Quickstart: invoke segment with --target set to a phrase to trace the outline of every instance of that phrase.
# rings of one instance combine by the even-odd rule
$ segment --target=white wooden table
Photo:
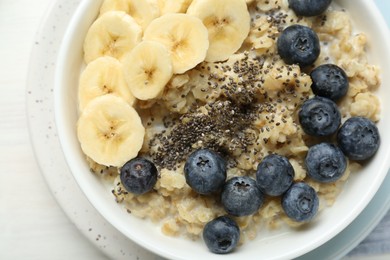
[[[52,0],[0,0],[0,134],[0,259],[77,259],[108,259],[105,255],[84,237],[69,220],[52,195],[44,179],[36,162],[29,138],[26,117],[26,84],[30,53],[34,42],[34,37],[46,10]],[[363,259],[390,259],[390,213],[386,217],[368,238],[351,253],[348,257]],[[390,1],[383,0],[378,2],[388,6]],[[384,12],[390,15],[390,10],[383,7]]]

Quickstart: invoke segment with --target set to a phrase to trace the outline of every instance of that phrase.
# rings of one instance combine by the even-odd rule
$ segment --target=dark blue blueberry
[[[120,179],[125,189],[129,192],[136,194],[143,194],[153,189],[153,188],[157,181],[158,172],[154,164],[150,161],[144,158],[134,158],[126,163],[120,170]]]
[[[295,173],[293,168],[289,161],[286,157],[275,154],[272,154],[265,157],[257,167],[256,177],[257,183],[260,189],[266,194],[272,196],[277,196],[281,195],[292,185],[294,178]]]
[[[220,191],[225,182],[226,178],[226,163],[224,159],[214,151],[207,149],[200,149],[190,154],[185,164],[184,171],[187,184],[195,191],[200,194],[205,194],[205,195]]]
[[[307,16],[307,17],[320,15],[320,14],[324,13],[331,3],[331,0],[289,0],[289,7],[299,16]]]
[[[310,75],[312,80],[312,84],[311,86],[313,93],[319,96],[326,97],[335,101],[336,101],[345,96],[348,90],[349,86],[348,78],[346,74],[343,69],[342,69],[336,65],[332,64],[324,64],[319,66],[312,71]]]
[[[304,102],[299,112],[299,120],[303,130],[307,134],[313,136],[327,136],[331,135],[336,132],[341,123],[341,115],[337,106],[333,101],[327,98],[317,96]]]
[[[368,159],[374,155],[378,149],[380,145],[380,137],[378,129],[376,125],[370,120],[366,118],[362,117],[352,117],[345,122],[341,127],[338,132],[337,137],[337,141],[340,147],[346,156],[352,160],[356,160],[359,161]]]
[[[255,180],[247,176],[241,177],[234,177],[228,180],[225,184],[222,191],[221,197],[221,201],[223,206],[227,213],[234,216],[246,216],[254,213],[260,208],[264,201],[264,196],[257,184]]]
[[[345,171],[347,166],[347,162],[346,158],[341,149],[336,146],[332,144],[326,143],[321,143],[310,147],[310,148],[305,159],[306,169],[307,167],[307,173],[310,177],[319,182],[327,183],[336,181],[342,177]]]
[[[320,44],[319,39],[316,33],[310,28],[305,26],[299,25],[291,25],[283,30],[279,37],[277,41],[277,49],[279,54],[286,64],[297,64],[303,67],[311,65],[316,61],[320,53]]]
[[[303,182],[299,182],[293,184],[286,192],[282,198],[282,207],[287,216],[293,220],[299,222],[307,222],[313,219],[316,215],[318,211],[319,205],[319,201],[318,196],[316,192],[312,187],[307,184]]]
[[[204,228],[203,233],[203,239],[210,251],[217,254],[225,254],[233,251],[236,247],[240,238],[240,231],[239,227],[236,222],[232,219],[226,216],[221,216],[207,223]]]

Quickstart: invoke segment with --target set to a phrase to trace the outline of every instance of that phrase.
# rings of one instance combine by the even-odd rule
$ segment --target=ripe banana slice
[[[125,57],[123,62],[124,66],[124,74],[128,87],[135,97],[141,100],[148,100],[160,96],[165,86],[173,75],[172,61],[169,50],[162,44],[158,42],[148,41],[144,41],[139,44]]]
[[[114,94],[123,98],[129,105],[133,105],[135,101],[135,98],[129,89],[125,80],[123,72],[123,65],[117,59],[107,56],[100,57],[89,63],[80,76],[78,92],[79,106],[81,112],[89,102],[99,96],[110,94]]]
[[[110,11],[124,11],[135,19],[138,24],[140,24],[143,29],[145,29],[153,19],[157,18],[160,14],[159,6],[156,0],[105,0],[102,5],[100,11],[100,15]]]
[[[191,4],[192,0],[158,0],[158,2],[160,10],[161,15],[163,15],[169,13],[185,13],[189,5]]]
[[[103,165],[120,167],[129,160],[136,157],[142,146],[145,134],[145,130],[142,124],[140,117],[134,108],[127,104],[123,99],[113,95],[105,95],[96,98],[89,102],[82,113],[78,121],[77,128],[77,135],[83,151],[86,155],[96,162]]]
[[[206,61],[211,62],[222,61],[226,60],[239,49],[250,31],[250,15],[245,0],[193,0],[186,13],[200,18],[208,30],[209,36],[210,46],[207,53]]]
[[[86,64],[101,56],[111,56],[120,60],[127,53],[131,51],[133,47],[141,41],[142,35],[142,29],[132,17],[124,12],[120,11],[113,11],[105,13],[101,16],[92,24],[87,33],[84,43],[84,57]]]
[[[177,74],[181,74],[194,67],[205,59],[207,51],[209,46],[207,29],[200,20],[196,17],[185,14],[173,13],[166,14],[152,21],[144,33],[144,40],[148,40],[160,42],[167,47],[171,54],[173,69],[173,73]]]

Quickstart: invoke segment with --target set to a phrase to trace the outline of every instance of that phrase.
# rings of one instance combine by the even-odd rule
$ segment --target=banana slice
[[[103,14],[107,12],[114,11],[124,11],[135,19],[138,24],[140,24],[143,29],[145,29],[153,19],[157,18],[160,14],[159,6],[157,0],[105,0],[102,5],[100,10],[100,14]]]
[[[101,56],[111,56],[120,60],[127,53],[131,51],[133,47],[141,41],[142,35],[142,29],[132,17],[124,12],[120,11],[113,11],[105,13],[101,16],[92,24],[87,33],[84,43],[84,57],[86,64]]]
[[[161,15],[163,15],[169,13],[185,13],[190,4],[191,4],[192,0],[158,0],[158,2],[160,10]]]
[[[144,40],[148,40],[160,42],[167,47],[171,54],[173,69],[173,73],[177,74],[181,74],[194,67],[205,59],[208,47],[209,47],[208,36],[208,30],[198,18],[186,14],[170,13],[171,14],[166,14],[152,21],[144,33]]]
[[[107,56],[97,58],[97,59],[89,63],[80,76],[78,92],[79,102],[79,108],[81,112],[89,102],[99,96],[110,94],[114,94],[123,98],[131,106],[135,103],[135,98],[129,89],[125,80],[123,72],[123,65],[117,59]]]
[[[148,100],[160,96],[165,86],[173,75],[172,61],[169,50],[162,44],[158,42],[148,41],[143,41],[134,48],[129,55],[127,55],[123,62],[124,66],[124,74],[128,87],[135,97],[141,100]]]
[[[77,133],[79,142],[84,153],[94,161],[103,165],[120,167],[129,160],[136,157],[142,146],[144,138],[145,130],[137,111],[122,99],[114,95],[105,95],[96,98],[89,102],[82,113],[78,121],[77,128]]]
[[[233,54],[238,50],[249,33],[250,29],[250,15],[245,0],[193,0],[186,13],[200,18],[208,30],[209,36],[210,46],[207,53],[206,61],[211,62],[222,61],[227,60],[229,56]]]

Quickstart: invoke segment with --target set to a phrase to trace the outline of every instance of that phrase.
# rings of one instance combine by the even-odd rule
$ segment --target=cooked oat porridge
[[[92,172],[99,178],[112,184],[113,201],[122,205],[129,214],[150,220],[161,226],[161,231],[168,236],[183,236],[198,240],[207,224],[221,216],[227,216],[239,226],[239,244],[253,239],[264,229],[277,229],[284,225],[294,228],[303,225],[335,202],[349,176],[363,167],[361,161],[373,156],[379,144],[379,139],[367,157],[346,141],[344,133],[353,122],[345,123],[349,119],[362,119],[364,125],[380,119],[380,102],[374,92],[380,86],[379,67],[368,63],[366,50],[368,39],[364,33],[355,31],[348,11],[327,3],[326,10],[314,15],[297,15],[300,9],[293,6],[296,1],[280,0],[249,0],[125,1],[104,0],[99,15],[86,36],[84,47],[86,67],[80,75],[78,137]],[[207,192],[199,191],[189,176],[201,164],[189,162],[192,155],[200,151],[208,158],[200,163],[208,165],[210,157],[223,164],[217,172],[223,172],[221,184]],[[310,206],[314,198],[304,201],[303,207],[312,207],[308,218],[301,221],[291,215],[285,205],[293,183],[306,185],[314,190],[320,204]],[[235,214],[247,210],[231,206],[230,190],[241,190],[254,184],[261,194],[258,205],[246,214]],[[147,188],[126,181],[124,168],[133,169],[126,164],[136,157],[151,164],[134,165],[136,171],[145,166],[149,174]],[[262,182],[261,170],[274,173],[272,167],[290,176],[290,180],[280,182],[276,185],[287,187],[277,192]],[[297,48],[318,50],[312,61],[310,56],[291,60],[283,36]],[[331,84],[338,86],[344,76],[344,90],[331,91],[332,96],[321,88],[324,75],[338,79]],[[332,156],[340,152],[338,164],[316,164],[316,156]],[[292,43],[292,34],[302,32],[313,32],[314,36]],[[283,163],[276,166],[267,160],[276,154]],[[318,46],[312,46],[310,41],[318,37]],[[327,119],[330,130],[320,124]],[[327,107],[336,115],[330,115]],[[254,193],[248,193],[253,201]],[[227,184],[235,179],[236,184]]]

